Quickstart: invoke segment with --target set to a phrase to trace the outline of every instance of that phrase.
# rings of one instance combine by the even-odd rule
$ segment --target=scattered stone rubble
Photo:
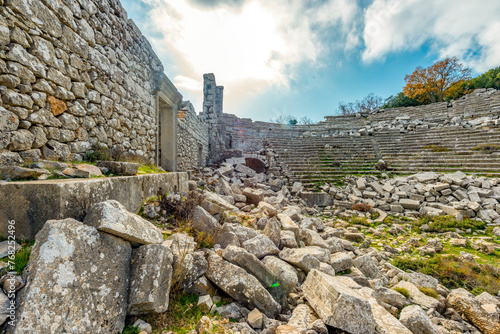
[[[49,178],[86,178],[107,176],[130,176],[138,174],[139,163],[108,161],[97,161],[95,165],[86,163],[75,163],[54,161],[41,159],[41,157],[22,158],[20,154],[16,152],[0,151],[0,179],[9,181],[24,180],[45,180]]]
[[[446,174],[437,174],[433,172],[425,172],[405,177],[401,177],[377,179],[376,177],[346,177],[347,186],[339,188],[324,186],[323,191],[327,192],[338,201],[344,201],[365,203],[394,216],[414,216],[427,215],[431,216],[444,215],[450,215],[460,220],[464,218],[473,218],[496,225],[500,225],[500,180],[496,178],[478,177],[474,175],[469,176],[461,172]]]
[[[202,201],[193,213],[195,230],[213,235],[214,247],[200,250],[192,237],[182,232],[173,233],[164,241],[153,223],[162,219],[160,210],[151,203],[148,216],[154,218],[151,222],[128,212],[116,201],[101,202],[90,210],[83,223],[70,219],[48,222],[37,236],[30,262],[24,274],[27,284],[18,294],[18,321],[15,327],[8,327],[7,333],[55,332],[120,333],[124,326],[125,316],[164,312],[167,308],[170,289],[175,285],[200,296],[198,306],[208,315],[216,312],[222,317],[235,319],[223,325],[228,333],[294,333],[321,334],[332,333],[427,333],[455,334],[462,333],[500,334],[500,297],[486,293],[475,296],[463,289],[448,290],[435,278],[416,272],[404,272],[388,262],[394,256],[418,247],[420,241],[409,234],[406,224],[378,225],[377,229],[365,226],[351,226],[333,214],[352,215],[355,211],[345,208],[347,202],[370,204],[379,215],[409,216],[449,214],[458,217],[474,217],[498,224],[500,188],[496,179],[479,178],[458,173],[442,175],[427,173],[392,179],[352,178],[344,188],[324,187],[324,194],[335,198],[336,207],[310,207],[302,197],[304,191],[299,183],[287,188],[277,172],[258,173],[244,165],[244,159],[232,158],[216,169],[204,168],[193,174],[189,183],[190,189],[202,195]],[[464,231],[428,239],[425,247],[435,252],[442,250],[444,240],[462,240]],[[205,315],[191,333],[204,333],[213,329],[213,318]],[[378,250],[370,246],[369,234],[388,234],[388,241]],[[232,302],[217,307],[218,291],[222,291]],[[436,298],[423,294],[421,288],[430,288],[438,293]],[[151,330],[144,322],[137,322],[147,332]],[[405,240],[399,247],[393,246],[394,240]],[[408,292],[407,298],[394,288]]]

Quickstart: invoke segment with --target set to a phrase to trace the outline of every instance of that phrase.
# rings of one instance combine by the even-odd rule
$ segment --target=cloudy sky
[[[315,121],[323,121],[323,116],[336,114],[339,101],[355,101],[372,92],[385,98],[402,90],[405,74],[409,74],[418,66],[426,67],[443,58],[456,55],[477,74],[500,65],[500,1],[496,0],[229,0],[122,0],[122,4],[144,34],[152,43],[164,65],[166,73],[176,85],[186,100],[190,100],[199,112],[202,102],[202,74],[211,72],[215,74],[218,85],[225,85],[224,112],[265,121],[280,115],[307,116]]]

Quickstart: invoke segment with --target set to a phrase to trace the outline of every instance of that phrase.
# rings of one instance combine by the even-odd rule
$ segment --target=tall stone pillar
[[[204,74],[204,87],[203,92],[204,96],[203,109],[209,129],[209,156],[210,160],[209,163],[213,163],[219,161],[222,157],[225,148],[223,138],[223,132],[221,119],[223,111],[223,93],[224,87],[216,85],[215,77],[213,73]]]

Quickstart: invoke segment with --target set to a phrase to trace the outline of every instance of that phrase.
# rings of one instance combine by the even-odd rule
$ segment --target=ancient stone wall
[[[0,118],[0,149],[22,152],[24,156],[39,156],[41,152],[46,158],[78,159],[95,143],[121,148],[147,157],[153,162],[155,158],[157,129],[156,99],[153,94],[157,83],[154,76],[163,71],[163,66],[149,43],[132,21],[127,18],[127,14],[119,2],[115,0],[66,0],[62,1],[40,0],[5,0],[0,8],[0,88],[1,97]]]
[[[178,114],[177,139],[177,160],[178,170],[187,170],[193,167],[201,167],[206,166],[206,164],[209,159],[209,133],[207,124],[203,116],[197,115],[193,106],[189,101],[183,103]]]

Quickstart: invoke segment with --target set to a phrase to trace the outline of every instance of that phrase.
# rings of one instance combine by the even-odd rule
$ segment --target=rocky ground
[[[278,333],[500,333],[500,272],[499,182],[495,179],[479,178],[459,173],[440,175],[428,173],[393,179],[350,178],[342,188],[324,186],[323,193],[333,197],[334,203],[325,207],[306,205],[311,196],[298,183],[289,188],[279,175],[257,173],[244,164],[244,159],[230,159],[219,167],[194,171],[189,182],[191,193],[186,195],[162,195],[147,202],[138,216],[128,212],[118,202],[108,201],[95,205],[81,222],[71,219],[48,222],[37,236],[18,296],[17,326],[7,328],[7,333],[60,333],[67,332],[120,333],[127,324],[124,333]]]

